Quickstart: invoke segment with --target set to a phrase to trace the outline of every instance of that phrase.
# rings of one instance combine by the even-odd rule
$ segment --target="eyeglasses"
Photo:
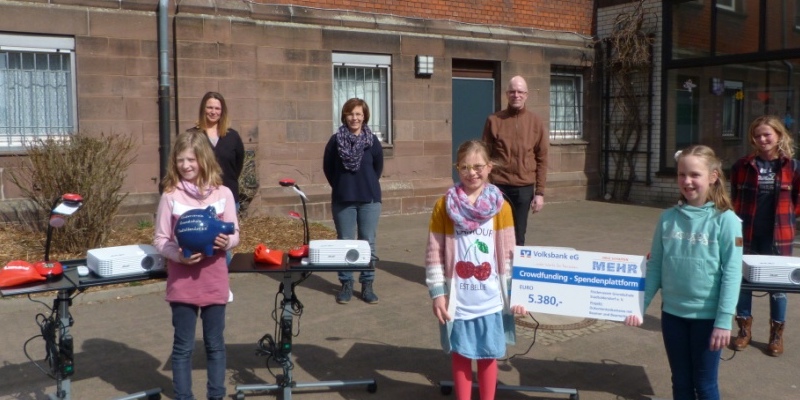
[[[482,172],[487,165],[488,164],[471,164],[473,165],[464,164],[458,165],[460,164],[454,164],[455,169],[460,173],[462,174],[466,174],[470,171],[474,169],[476,173],[482,173]]]
[[[509,95],[515,95],[513,94],[522,95],[526,95],[529,93],[526,91],[512,90],[508,90],[506,93]]]

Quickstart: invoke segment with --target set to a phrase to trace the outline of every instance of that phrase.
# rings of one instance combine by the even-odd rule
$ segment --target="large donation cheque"
[[[556,247],[518,246],[514,249],[511,291],[511,305],[524,305],[527,311],[588,318],[622,321],[629,315],[635,315],[643,319],[645,260],[643,256],[580,251]]]

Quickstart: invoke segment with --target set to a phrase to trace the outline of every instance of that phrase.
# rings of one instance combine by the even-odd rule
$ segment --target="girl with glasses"
[[[497,359],[504,356],[507,343],[514,344],[514,314],[524,314],[523,306],[510,306],[508,292],[511,276],[511,262],[515,239],[512,211],[498,188],[487,181],[493,167],[487,146],[481,141],[468,141],[459,147],[455,167],[459,173],[459,182],[435,203],[430,222],[426,258],[426,281],[432,301],[432,311],[440,325],[443,350],[451,354],[454,389],[458,400],[471,399],[472,377],[472,359],[477,361],[479,391],[481,400],[494,400],[498,376]]]

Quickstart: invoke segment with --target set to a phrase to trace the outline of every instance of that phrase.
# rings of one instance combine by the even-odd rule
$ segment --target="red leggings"
[[[472,389],[472,360],[454,352],[452,354],[452,369],[454,381],[454,387],[457,400],[470,400]],[[495,396],[498,372],[497,359],[477,359],[478,372],[477,376],[480,396],[480,400],[493,400]]]

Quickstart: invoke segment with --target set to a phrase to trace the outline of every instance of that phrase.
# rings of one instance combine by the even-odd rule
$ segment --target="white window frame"
[[[368,126],[383,143],[391,144],[393,140],[392,133],[392,109],[391,105],[392,71],[392,59],[391,55],[333,52],[332,57],[332,95],[333,129],[334,133],[341,125],[341,107],[347,99],[355,97],[363,99],[369,105],[371,117]],[[385,73],[385,82],[378,82],[378,97],[376,101],[374,93],[367,93],[363,87],[356,87],[344,88],[345,92],[337,95],[337,74],[344,69],[359,70],[359,69],[375,71],[379,71],[379,80],[381,74]]]
[[[716,4],[717,8],[732,11],[736,11],[736,1],[738,0],[717,0]]]
[[[584,134],[583,129],[583,120],[584,116],[583,103],[583,74],[561,71],[554,66],[550,76],[550,140],[571,139],[582,139]],[[571,81],[573,89],[572,95],[573,105],[558,105],[560,99],[557,92],[562,90],[553,86],[553,82],[566,80]],[[569,121],[558,117],[556,113],[559,111],[559,107],[570,107],[574,110]],[[558,126],[559,122],[563,125],[578,125],[571,129],[564,129]]]
[[[0,55],[0,109],[0,113],[9,113],[0,117],[0,151],[19,151],[37,140],[48,138],[65,138],[77,131],[77,115],[75,39],[71,37],[13,34],[0,33],[0,52],[7,56]],[[4,121],[20,120],[20,116],[12,117],[11,114],[25,108],[29,114],[35,114],[37,102],[49,103],[53,97],[30,95],[25,99],[26,105],[11,104],[19,91],[11,88],[19,84],[12,81],[11,75],[6,68],[8,60],[7,54],[33,54],[33,60],[37,61],[54,53],[61,54],[68,54],[69,71],[59,77],[60,90],[67,90],[60,97],[61,102],[55,105],[63,111],[62,115],[55,116],[51,114],[43,116],[52,124],[54,118],[60,121],[58,125],[42,126],[42,121],[25,121],[29,125],[20,127],[3,126]],[[32,78],[39,69],[25,70]]]
[[[800,29],[800,0],[795,0],[795,21],[794,25],[795,29]]]
[[[735,12],[737,9],[737,3],[739,0],[717,0],[716,6],[718,9],[722,9]],[[712,0],[694,0],[697,4],[701,5],[706,4],[712,4]]]

